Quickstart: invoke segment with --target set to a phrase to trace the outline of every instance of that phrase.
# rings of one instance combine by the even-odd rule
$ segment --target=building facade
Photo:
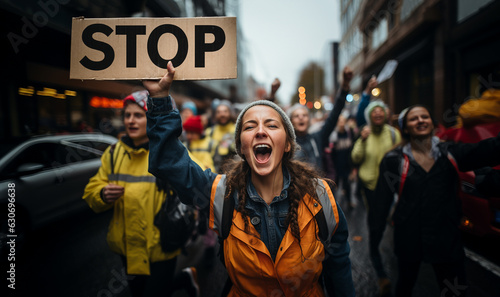
[[[127,95],[136,90],[143,89],[140,81],[82,81],[69,79],[71,23],[73,17],[82,16],[95,18],[128,17],[183,17],[206,16],[226,16],[226,0],[153,0],[145,1],[109,0],[42,0],[38,1],[22,0],[0,0],[0,28],[3,37],[1,43],[3,50],[2,61],[0,104],[0,139],[49,133],[63,133],[89,130],[85,126],[110,134],[117,134],[121,124],[121,100]],[[205,82],[195,81],[184,81],[176,83],[172,91],[181,104],[184,100],[193,100],[202,111],[210,106],[211,100],[215,98],[229,98],[236,100],[244,97],[245,90],[237,88],[244,85],[244,76],[240,74],[236,80],[221,80]],[[242,73],[244,59],[238,56],[238,74]],[[238,16],[237,6],[231,5],[231,16]]]
[[[475,1],[459,0],[452,1],[432,0],[379,0],[371,1],[341,0],[341,9],[354,5],[358,10],[354,18],[348,13],[342,13],[342,23],[352,24],[341,28],[346,39],[342,40],[340,48],[345,50],[352,43],[349,38],[357,28],[362,36],[362,46],[359,54],[341,53],[345,63],[354,65],[361,73],[362,86],[373,75],[378,75],[388,60],[396,60],[398,65],[392,77],[379,85],[381,91],[380,96],[396,114],[409,105],[418,103],[427,105],[441,124],[448,126],[454,125],[458,107],[469,98],[479,97],[482,90],[500,82],[491,81],[500,71],[500,58],[497,54],[500,50],[500,20],[497,16],[500,11],[500,1],[488,0]]]

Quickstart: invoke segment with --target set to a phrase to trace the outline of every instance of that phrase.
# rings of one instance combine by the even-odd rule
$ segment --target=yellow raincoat
[[[207,136],[203,138],[198,140],[191,141],[189,144],[185,144],[189,151],[191,155],[195,157],[198,161],[194,160],[205,170],[210,168],[214,173],[215,171],[214,163],[212,158],[213,152],[215,149],[215,144],[211,138]]]
[[[110,250],[127,258],[127,274],[150,275],[150,262],[154,262],[166,260],[176,257],[181,251],[166,254],[162,250],[159,242],[160,238],[159,231],[153,222],[156,213],[158,213],[166,196],[163,191],[159,191],[156,185],[156,178],[148,172],[148,162],[149,150],[142,148],[136,149],[132,148],[120,140],[116,145],[113,156],[114,162],[114,174],[111,173],[110,148],[105,151],[101,159],[102,164],[96,175],[91,178],[85,189],[83,198],[95,212],[101,212],[113,208],[113,216],[110,223],[107,236],[107,240]],[[100,192],[109,183],[117,184],[125,188],[124,195],[112,204],[107,204],[101,199]]]

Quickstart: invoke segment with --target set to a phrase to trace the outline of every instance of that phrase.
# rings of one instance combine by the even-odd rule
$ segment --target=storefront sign
[[[161,78],[166,72],[166,64],[171,60],[176,69],[175,80],[230,79],[237,78],[236,36],[236,18],[232,17],[169,18],[130,18],[86,19],[81,17],[73,19],[72,26],[70,79],[116,80],[143,79]]]

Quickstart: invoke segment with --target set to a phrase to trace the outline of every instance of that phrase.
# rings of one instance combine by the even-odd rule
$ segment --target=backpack
[[[175,191],[169,184],[161,181],[160,179],[156,178],[156,182],[158,189],[163,190],[167,194],[159,212],[155,215],[154,224],[158,229],[160,233],[160,245],[164,253],[170,253],[186,247],[197,229],[196,210],[194,207],[183,204]],[[110,160],[111,166],[111,173],[114,174],[114,151],[116,147],[116,144],[111,145],[109,152],[111,156]]]
[[[196,212],[195,208],[182,203],[179,199],[177,194],[171,189],[166,189],[167,196],[159,212],[155,215],[154,224],[160,231],[160,244],[164,252],[168,253],[185,248],[188,244],[191,238],[196,232],[197,227]]]
[[[235,203],[233,198],[229,196],[229,199],[224,199],[223,206],[222,216],[221,223],[222,221],[221,228],[219,238],[219,243],[221,244],[219,252],[220,259],[224,264],[223,251],[223,242],[229,235],[232,224],[233,216],[233,211],[235,208]],[[318,231],[320,240],[324,243],[329,239],[328,227],[325,215],[322,208],[316,215],[315,218],[317,222],[318,226]],[[226,197],[227,193],[228,189],[226,189]]]

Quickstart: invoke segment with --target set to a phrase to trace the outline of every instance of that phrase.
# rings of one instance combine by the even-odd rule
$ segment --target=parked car
[[[114,137],[98,133],[83,133],[81,134],[36,136],[25,140],[15,140],[0,144],[0,252],[4,253],[9,235],[14,231],[20,240],[27,231],[34,231],[50,224],[78,213],[89,208],[82,198],[84,189],[89,180],[97,171],[101,164],[100,158],[106,148],[118,140]],[[11,231],[12,223],[16,224]],[[8,218],[15,219],[8,222]],[[9,201],[15,204],[9,205]]]
[[[467,172],[459,172],[460,184],[459,196],[462,204],[462,216],[460,228],[465,232],[482,237],[491,237],[500,238],[500,194],[496,197],[487,196],[479,192],[475,187],[475,175],[473,171]],[[437,134],[442,140],[466,143],[476,143],[484,139],[497,136],[500,131],[500,122],[494,123],[479,124],[469,128],[452,128],[442,131]],[[499,170],[500,165],[493,168]]]

